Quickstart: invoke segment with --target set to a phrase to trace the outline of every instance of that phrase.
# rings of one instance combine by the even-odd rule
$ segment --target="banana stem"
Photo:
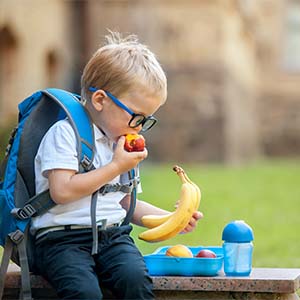
[[[183,183],[186,182],[187,182],[185,171],[183,170],[184,169],[176,165],[173,167],[173,171],[175,171],[180,178]]]

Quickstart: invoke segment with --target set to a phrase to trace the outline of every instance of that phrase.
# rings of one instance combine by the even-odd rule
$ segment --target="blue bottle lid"
[[[231,222],[226,225],[223,231],[222,236],[222,240],[228,242],[243,243],[252,241],[254,238],[253,232],[250,226],[247,224],[242,220],[237,220]]]

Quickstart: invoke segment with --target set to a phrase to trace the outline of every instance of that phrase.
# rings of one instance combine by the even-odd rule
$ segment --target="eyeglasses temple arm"
[[[114,96],[110,93],[111,92],[106,91],[105,92],[111,99],[115,104],[123,109],[131,115],[134,115],[134,112],[132,111],[126,106],[121,102]],[[95,91],[99,90],[95,87],[89,87],[89,91],[93,92],[97,92]]]

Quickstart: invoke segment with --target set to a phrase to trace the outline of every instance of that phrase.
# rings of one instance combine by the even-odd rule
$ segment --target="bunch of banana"
[[[182,182],[180,199],[177,203],[176,211],[163,215],[147,215],[142,217],[142,221],[143,225],[149,229],[143,232],[139,236],[139,238],[145,241],[152,242],[157,242],[166,240],[171,238],[175,236],[183,230],[188,224],[193,214],[198,208],[200,203],[201,197],[201,193],[199,187],[189,179],[187,175],[181,167],[175,166],[173,169],[177,174]]]

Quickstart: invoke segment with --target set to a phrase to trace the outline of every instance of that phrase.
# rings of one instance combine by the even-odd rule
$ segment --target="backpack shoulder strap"
[[[78,153],[79,172],[86,172],[94,168],[93,161],[95,149],[94,142],[94,134],[93,125],[87,111],[82,104],[79,96],[64,90],[53,88],[41,91],[42,94],[55,101],[62,110],[62,118],[58,117],[57,121],[67,116],[68,119],[75,133],[77,144],[76,148]],[[51,208],[55,206],[55,202],[51,198],[49,194],[49,190],[47,190],[30,198],[22,207],[18,207],[12,210],[12,214],[17,218],[23,220],[29,219],[30,217],[40,215]]]
[[[72,126],[76,136],[77,142],[77,146],[78,156],[79,160],[80,172],[88,171],[93,168],[92,162],[94,157],[94,134],[93,125],[87,111],[82,104],[80,100],[80,97],[76,95],[61,89],[50,88],[43,91],[43,93],[47,95],[61,105],[65,112]]]
[[[136,205],[137,190],[137,186],[139,182],[139,177],[138,179],[136,169],[133,169],[129,171],[129,179],[131,180],[132,184],[132,189],[131,194],[130,205],[126,216],[122,224],[123,225],[127,225],[129,224],[134,213],[134,212]]]

